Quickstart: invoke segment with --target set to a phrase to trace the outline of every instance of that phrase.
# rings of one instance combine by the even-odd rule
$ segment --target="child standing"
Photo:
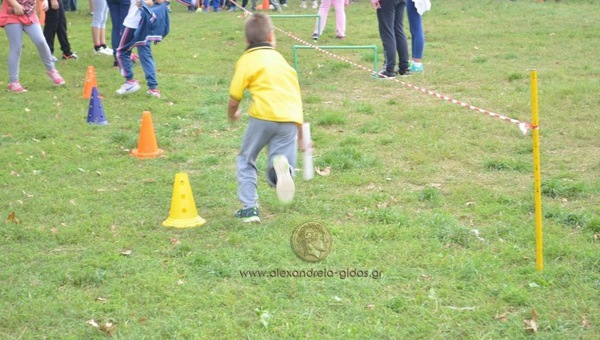
[[[318,14],[321,20],[317,20],[315,25],[314,32],[312,37],[315,41],[322,33],[326,24],[327,17],[331,7],[333,5],[335,11],[336,19],[336,38],[341,39],[345,38],[346,23],[345,8],[343,8],[349,4],[349,0],[322,0],[318,12]],[[320,21],[320,27],[318,26]]]
[[[72,52],[67,33],[67,22],[63,4],[58,0],[50,0],[50,6],[46,11],[43,32],[46,41],[50,49],[52,55],[54,52],[54,43],[55,35],[58,39],[62,51],[62,60],[74,60],[78,59],[78,56]],[[53,57],[54,62],[58,60]]]
[[[106,45],[106,22],[108,18],[109,9],[108,4],[106,0],[92,0],[92,4],[93,8],[92,17],[91,27],[94,47],[94,53],[98,54],[109,55],[109,56],[113,55],[113,50]]]
[[[245,222],[260,222],[258,203],[256,158],[266,145],[268,149],[268,162],[266,174],[267,181],[271,186],[275,186],[278,198],[283,202],[289,202],[293,199],[295,188],[293,180],[294,168],[296,161],[298,143],[301,138],[301,126],[303,122],[302,100],[296,72],[275,49],[276,42],[273,25],[269,16],[263,13],[253,13],[245,23],[246,50],[236,63],[234,75],[230,85],[227,115],[230,121],[240,120],[241,111],[239,105],[246,89],[250,92],[253,102],[248,110],[249,122],[244,135],[241,148],[237,158],[238,197],[243,206],[234,216]]]
[[[40,57],[45,66],[48,76],[55,85],[63,85],[65,82],[56,69],[48,46],[44,38],[38,17],[35,11],[35,0],[3,0],[0,10],[0,27],[4,27],[10,45],[8,61],[9,78],[8,91],[18,93],[28,91],[19,83],[19,67],[22,48],[22,33],[25,32],[30,38],[37,49]],[[47,0],[42,4],[45,11],[48,7]]]
[[[144,71],[148,87],[147,93],[154,97],[160,98],[161,94],[157,87],[158,85],[156,78],[156,69],[151,50],[151,42],[157,43],[169,34],[169,20],[166,3],[161,0],[144,0],[144,4],[139,0],[132,0],[129,12],[123,23],[125,27],[121,39],[117,52],[117,59],[122,75],[126,81],[116,92],[120,96],[138,91],[140,88],[139,82],[134,77],[131,60],[133,47],[137,47],[141,65]]]

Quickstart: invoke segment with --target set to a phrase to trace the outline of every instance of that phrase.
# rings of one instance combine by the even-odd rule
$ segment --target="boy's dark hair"
[[[263,13],[254,13],[246,20],[244,30],[245,28],[245,32],[246,38],[249,44],[254,44],[259,43],[268,42],[269,36],[273,30],[273,25],[271,20],[269,16]]]

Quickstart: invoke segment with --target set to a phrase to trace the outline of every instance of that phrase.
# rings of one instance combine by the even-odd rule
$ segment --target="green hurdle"
[[[373,71],[377,73],[378,57],[378,49],[376,45],[367,45],[363,46],[318,46],[318,48],[323,50],[330,49],[373,49]],[[293,53],[293,57],[294,67],[298,72],[297,51],[299,49],[315,49],[314,47],[302,45],[292,45]]]
[[[318,32],[321,32],[321,19],[320,15],[316,14],[306,14],[302,15],[270,15],[271,18],[317,18],[317,22]]]

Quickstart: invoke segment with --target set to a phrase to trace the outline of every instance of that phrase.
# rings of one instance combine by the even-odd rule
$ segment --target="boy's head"
[[[260,43],[269,43],[275,47],[275,38],[273,25],[271,20],[269,16],[263,13],[254,13],[248,17],[245,23],[245,30],[246,42],[250,45]]]

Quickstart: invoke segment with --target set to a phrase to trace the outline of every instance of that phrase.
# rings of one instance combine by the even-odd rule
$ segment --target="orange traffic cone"
[[[198,215],[188,176],[186,173],[177,173],[174,182],[171,206],[169,217],[161,224],[167,227],[186,228],[195,227],[204,225],[206,221]]]
[[[262,3],[262,10],[268,11],[270,8],[270,1],[268,0],[263,0]]]
[[[158,149],[156,138],[153,126],[151,114],[149,111],[144,111],[142,117],[141,127],[140,132],[138,143],[138,148],[132,150],[131,154],[138,158],[142,159],[155,158],[163,154],[164,151],[162,149]]]
[[[92,88],[94,87],[98,88],[95,72],[94,66],[88,66],[85,81],[83,93],[83,98],[89,99],[91,96],[92,92]]]

